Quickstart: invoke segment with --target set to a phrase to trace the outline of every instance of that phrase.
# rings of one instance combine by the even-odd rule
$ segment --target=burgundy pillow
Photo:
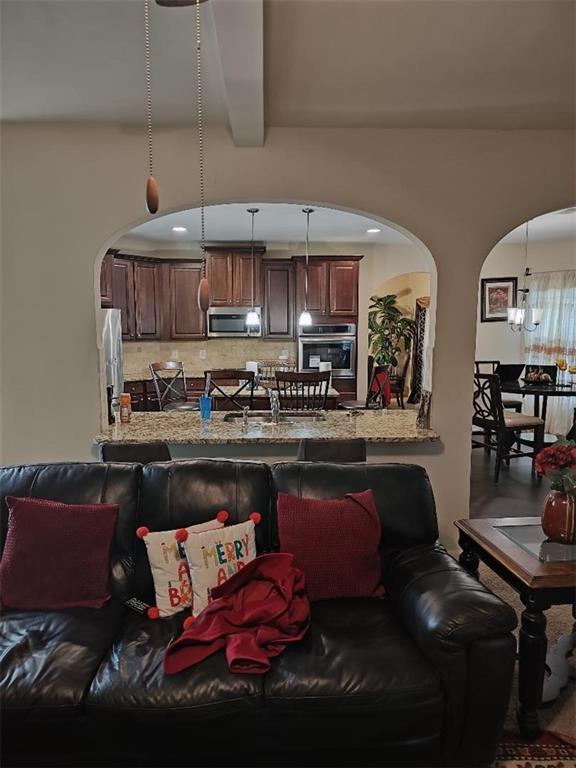
[[[109,581],[111,545],[118,514],[118,504],[68,504],[42,499],[8,497],[6,501],[10,514],[7,533],[0,569],[0,593],[3,606],[20,609],[58,609],[74,607],[102,607],[110,598]]]
[[[381,572],[379,549],[381,534],[381,525],[371,489],[363,492],[346,494],[343,499],[321,500],[297,497],[284,493],[278,493],[277,514],[281,550],[294,554],[297,565],[304,571],[309,599],[380,596],[384,592],[380,584]]]

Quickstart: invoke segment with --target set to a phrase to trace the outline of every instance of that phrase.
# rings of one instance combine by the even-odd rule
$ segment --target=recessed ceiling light
[[[173,232],[178,233],[183,233],[188,231],[186,227],[182,226],[173,226],[172,229]]]
[[[365,231],[369,234],[373,234],[380,233],[381,231],[381,229],[377,228],[370,228]]]

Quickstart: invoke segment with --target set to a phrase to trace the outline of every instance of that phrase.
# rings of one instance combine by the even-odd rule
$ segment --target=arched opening
[[[570,433],[575,420],[576,396],[576,206],[539,216],[517,227],[506,235],[488,254],[481,271],[478,298],[478,315],[476,341],[476,373],[495,374],[497,394],[490,401],[501,398],[504,422],[528,422],[513,433],[531,442],[534,431],[530,421],[535,418],[544,422],[545,442],[550,443]],[[531,457],[502,460],[496,485],[497,449],[481,447],[472,451],[471,516],[539,516],[549,485],[533,477]],[[497,436],[497,431],[483,429],[480,423],[480,408],[475,406],[475,430],[483,433],[476,442],[482,442]],[[508,307],[520,309],[520,314],[509,316]],[[476,400],[478,404],[480,382],[476,376]],[[506,442],[512,441],[512,431],[508,429]],[[526,445],[526,453],[533,453],[534,448]],[[494,419],[498,406],[492,405]]]
[[[151,361],[182,359],[188,380],[199,380],[207,368],[244,367],[248,361],[289,360],[299,369],[315,368],[321,360],[327,345],[306,353],[297,322],[302,302],[302,278],[305,229],[304,206],[314,207],[310,222],[310,258],[319,268],[309,282],[312,302],[310,306],[314,322],[330,337],[330,327],[348,325],[355,341],[339,372],[332,357],[332,384],[340,400],[365,399],[368,386],[370,345],[368,319],[371,295],[385,296],[389,279],[394,278],[402,314],[414,320],[418,310],[416,299],[424,299],[419,338],[409,350],[410,362],[404,392],[408,406],[415,407],[423,389],[431,389],[437,278],[433,256],[418,238],[387,220],[357,211],[335,208],[313,202],[232,202],[210,205],[205,209],[209,267],[212,271],[212,304],[217,307],[245,307],[252,298],[236,284],[242,279],[236,253],[256,283],[256,304],[262,308],[262,336],[219,336],[210,330],[210,322],[196,317],[195,271],[201,258],[199,208],[183,208],[134,224],[109,240],[97,258],[95,274],[96,307],[119,307],[123,315],[123,379],[132,389],[133,408],[157,408],[152,388],[147,382]],[[251,220],[246,209],[259,208],[255,221],[255,253],[260,265],[256,274],[249,271]],[[102,414],[106,417],[106,364],[101,354]],[[415,273],[421,276],[420,284],[413,284]],[[348,272],[339,266],[354,265]],[[282,285],[289,293],[282,296]],[[271,316],[276,328],[270,328]]]

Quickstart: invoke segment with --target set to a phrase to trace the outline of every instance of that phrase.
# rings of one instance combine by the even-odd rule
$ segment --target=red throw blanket
[[[305,592],[304,574],[294,565],[294,555],[286,553],[273,553],[257,557],[220,586],[211,590],[213,600],[188,629],[167,648],[164,661],[165,674],[175,674],[199,662],[225,646],[230,671],[247,674],[264,674],[271,668],[269,659],[281,653],[287,644],[300,640],[308,629],[310,621],[310,604]]]

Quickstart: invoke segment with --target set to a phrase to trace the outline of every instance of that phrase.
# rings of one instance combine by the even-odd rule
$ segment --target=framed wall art
[[[516,306],[517,298],[517,277],[503,277],[501,278],[491,278],[481,279],[481,322],[507,322],[507,307]]]

